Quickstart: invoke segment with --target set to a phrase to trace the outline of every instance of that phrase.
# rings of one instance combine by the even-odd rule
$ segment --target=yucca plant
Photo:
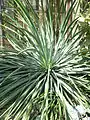
[[[68,1],[62,0],[59,1],[58,8],[54,9],[56,5],[49,5],[52,3],[47,2],[46,12],[43,7],[43,3],[41,0],[41,5],[40,7],[42,11],[42,20],[40,20],[39,15],[33,8],[29,0],[25,0],[22,4],[21,0],[13,0],[17,7],[12,9],[16,17],[12,17],[7,13],[2,14],[7,18],[3,25],[2,25],[7,35],[5,36],[13,48],[8,50],[2,50],[0,57],[0,108],[1,114],[0,118],[2,118],[5,120],[37,120],[35,119],[44,120],[68,120],[72,119],[70,115],[69,116],[68,105],[73,107],[78,104],[83,106],[88,105],[89,101],[89,96],[83,92],[83,90],[90,91],[90,87],[88,83],[90,83],[86,78],[87,75],[90,74],[90,66],[86,62],[82,63],[82,58],[79,52],[80,50],[80,45],[79,45],[82,35],[78,29],[77,18],[69,22],[72,14],[77,4],[78,3],[74,0],[71,5],[68,11],[66,5]],[[12,1],[9,6],[13,7]],[[30,9],[27,9],[26,5],[28,5]],[[56,4],[56,1],[53,2]]]

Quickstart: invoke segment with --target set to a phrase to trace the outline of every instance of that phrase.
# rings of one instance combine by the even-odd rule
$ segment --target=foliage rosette
[[[5,36],[13,48],[8,50],[2,50],[0,56],[0,102],[1,118],[4,116],[6,120],[8,120],[11,118],[14,120],[33,120],[37,119],[44,120],[68,120],[72,119],[69,114],[68,105],[70,105],[73,107],[78,104],[83,106],[88,105],[89,101],[89,94],[85,94],[90,92],[90,83],[87,77],[90,73],[90,65],[82,61],[82,57],[80,53],[80,46],[79,44],[81,40],[82,34],[78,29],[77,18],[71,21],[71,16],[74,9],[77,5],[76,1],[72,2],[71,7],[67,11],[67,1],[60,1],[56,10],[54,11],[55,5],[51,6],[51,3],[48,2],[46,12],[43,6],[43,2],[41,2],[42,20],[40,20],[39,15],[33,8],[29,0],[24,1],[26,2],[21,2],[21,0],[13,0],[15,4],[16,8],[13,8],[12,2],[9,3],[13,9],[14,17],[7,13],[3,13],[6,19],[5,23],[7,23],[2,25],[6,33]],[[29,6],[29,10],[28,11],[27,6]],[[58,13],[55,16],[54,13]]]

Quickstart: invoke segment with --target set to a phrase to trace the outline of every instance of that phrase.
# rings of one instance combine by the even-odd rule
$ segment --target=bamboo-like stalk
[[[2,12],[4,3],[3,0],[0,0],[0,24],[2,24]],[[0,47],[2,48],[4,43],[2,42],[4,42],[1,36],[3,35],[2,27],[0,25]]]

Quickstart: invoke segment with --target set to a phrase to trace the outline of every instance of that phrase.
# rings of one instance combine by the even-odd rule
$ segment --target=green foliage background
[[[82,55],[84,55],[89,54],[90,56],[90,2],[86,1],[88,0],[84,1],[86,0],[81,0],[80,3],[80,29],[82,29],[83,38],[82,41],[81,51]]]

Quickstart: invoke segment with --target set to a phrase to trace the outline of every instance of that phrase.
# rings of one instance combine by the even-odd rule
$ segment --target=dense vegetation
[[[78,5],[77,1],[75,0],[72,2],[70,7],[67,11],[67,6],[68,0],[60,0],[57,5],[59,6],[55,9],[56,2],[52,3],[47,1],[46,11],[43,6],[43,0],[40,7],[42,12],[41,17],[43,19],[40,19],[40,13],[36,12],[33,8],[29,0],[22,1],[20,0],[12,0],[8,3],[12,8],[14,17],[10,14],[6,12],[3,13],[4,18],[4,23],[2,26],[6,34],[5,34],[4,38],[6,38],[12,47],[8,49],[4,48],[0,52],[0,76],[1,74],[0,81],[0,110],[1,112],[0,119],[5,120],[37,120],[35,119],[42,120],[72,120],[68,109],[68,105],[74,108],[77,104],[83,106],[86,108],[90,106],[90,95],[89,97],[90,89],[90,81],[89,77],[90,73],[90,67],[89,60],[83,58],[81,51],[81,46],[83,36],[82,31],[78,23],[78,17],[72,20],[71,16],[73,12]],[[84,35],[84,36],[86,40],[86,35]],[[16,7],[13,6],[13,2],[14,4]]]
[[[88,55],[89,54],[90,56],[90,2],[83,0],[82,0],[80,4],[80,29],[82,30],[83,36],[83,40],[82,38],[83,45],[82,43],[81,49],[82,55]]]

